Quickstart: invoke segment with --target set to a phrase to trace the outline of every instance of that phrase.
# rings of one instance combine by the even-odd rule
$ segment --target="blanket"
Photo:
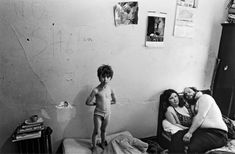
[[[235,140],[233,139],[234,140],[229,140],[229,141],[226,146],[220,147],[222,148],[213,149],[205,153],[208,154],[234,154],[235,152]]]
[[[146,153],[148,146],[148,144],[140,140],[129,135],[121,134],[111,140],[105,149],[104,148],[103,154],[141,154]]]

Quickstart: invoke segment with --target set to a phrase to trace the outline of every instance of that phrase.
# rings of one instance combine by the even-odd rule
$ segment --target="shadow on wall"
[[[218,70],[214,70],[216,69],[217,57],[219,49],[220,39],[220,33],[217,32],[221,30],[219,28],[223,28],[222,27],[223,26],[219,25],[220,27],[218,27],[218,23],[214,23],[213,27],[211,31],[211,41],[210,46],[208,50],[208,54],[207,61],[205,68],[204,81],[204,87],[209,88],[213,88],[214,76],[215,75],[214,73]]]
[[[14,154],[18,153],[18,150],[17,143],[14,143],[11,141],[12,139],[10,136],[4,143],[2,147],[1,148],[0,154],[1,152],[1,154],[5,154],[9,153],[10,154]]]
[[[41,109],[45,107],[47,103],[53,102],[50,97],[44,84],[31,67],[23,48],[22,48],[17,37],[9,24],[2,22],[0,24],[1,33],[2,31],[5,38],[1,40],[2,45],[0,55],[0,64],[1,68],[0,71],[1,77],[0,82],[1,86],[0,95],[1,100],[0,102],[1,106],[0,111],[1,122],[0,127],[0,143],[1,153],[14,153],[15,148],[16,144],[11,142],[11,136],[15,128],[20,124],[26,119],[33,114],[39,114]]]
[[[72,106],[75,108],[76,112],[74,115],[74,116],[69,122],[66,128],[65,127],[64,136],[67,137],[71,137],[90,138],[91,136],[91,135],[93,128],[93,111],[94,107],[87,106],[85,103],[86,99],[90,93],[92,88],[91,87],[87,85],[82,88],[81,89],[75,98]]]

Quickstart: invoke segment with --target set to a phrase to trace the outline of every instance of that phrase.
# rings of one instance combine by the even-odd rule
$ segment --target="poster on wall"
[[[114,21],[116,26],[123,25],[138,24],[138,2],[134,1],[129,1],[131,2],[121,2],[117,3],[114,7]]]
[[[183,37],[192,38],[194,34],[194,21],[195,9],[193,8],[181,6],[179,6],[177,7],[176,16],[174,30],[174,36],[181,37]]]
[[[177,3],[176,14],[175,21],[174,32],[174,36],[179,37],[183,37],[192,38],[194,35],[195,27],[194,29],[195,19],[196,9],[198,6],[198,1],[196,0],[178,0]]]
[[[177,6],[182,6],[186,7],[197,8],[198,6],[198,0],[178,0],[177,2]]]
[[[148,12],[147,25],[146,40],[146,44],[145,42],[146,47],[164,47],[164,37],[165,27],[166,17],[166,13],[150,12]]]

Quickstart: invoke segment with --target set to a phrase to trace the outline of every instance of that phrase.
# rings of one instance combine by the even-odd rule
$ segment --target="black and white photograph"
[[[235,28],[235,0],[90,0],[0,0],[0,150],[0,154],[235,154]]]
[[[136,1],[132,1],[128,2],[120,2],[114,6],[114,18],[115,24],[116,26],[121,25],[127,25],[134,24],[138,24],[138,2]]]
[[[150,47],[162,47],[164,42],[164,33],[165,29],[166,15],[165,13],[149,13],[148,16],[147,27],[146,42],[146,46]]]

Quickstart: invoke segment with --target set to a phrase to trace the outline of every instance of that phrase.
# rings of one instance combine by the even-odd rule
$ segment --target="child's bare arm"
[[[96,90],[94,88],[91,93],[88,97],[86,101],[86,105],[93,106],[97,104],[93,101],[96,94]]]
[[[111,99],[111,104],[116,104],[116,98],[115,93],[113,89],[111,89],[111,95],[112,101]]]

